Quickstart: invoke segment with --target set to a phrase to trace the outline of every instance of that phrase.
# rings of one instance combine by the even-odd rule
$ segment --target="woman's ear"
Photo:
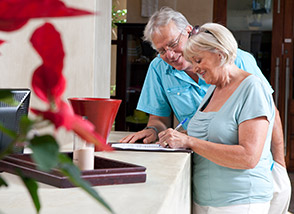
[[[220,61],[220,62],[222,66],[225,61],[226,57],[226,56],[223,52],[219,51],[218,52],[218,57]]]
[[[222,53],[224,52],[218,51],[218,56],[220,60],[223,60],[225,57],[226,56]]]

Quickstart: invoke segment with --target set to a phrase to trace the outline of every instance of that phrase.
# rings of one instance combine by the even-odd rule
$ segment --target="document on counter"
[[[192,153],[192,151],[191,149],[179,148],[175,149],[167,147],[163,147],[159,144],[152,144],[134,143],[125,143],[113,142],[109,142],[110,146],[116,150],[124,150],[143,151],[150,151],[171,152],[183,152]]]

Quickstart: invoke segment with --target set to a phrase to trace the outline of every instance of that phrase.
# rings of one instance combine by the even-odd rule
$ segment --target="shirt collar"
[[[199,83],[195,82],[186,72],[182,70],[178,70],[169,65],[170,69],[167,69],[166,72],[167,75],[172,75],[178,78],[195,86],[199,88],[201,88],[200,86],[202,82],[202,85],[204,81],[199,78]]]
[[[158,57],[166,64],[166,68],[165,71],[166,75],[172,75],[176,77],[193,85],[201,89],[201,87],[204,83],[206,85],[205,81],[199,78],[199,80],[197,84],[186,72],[182,70],[178,70],[174,68],[166,62],[161,58],[159,53],[157,56]]]

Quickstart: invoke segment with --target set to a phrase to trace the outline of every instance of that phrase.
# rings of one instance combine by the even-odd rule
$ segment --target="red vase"
[[[112,126],[118,111],[121,102],[122,101],[117,99],[99,98],[70,98],[67,100],[69,100],[72,106],[75,113],[81,116],[84,116],[95,125],[96,129],[96,132],[100,134],[103,138],[107,139],[111,130]],[[95,151],[97,151],[97,148],[95,148]]]

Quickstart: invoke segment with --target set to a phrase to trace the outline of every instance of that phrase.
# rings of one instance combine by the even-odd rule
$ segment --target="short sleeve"
[[[268,87],[266,87],[262,81],[256,78],[251,78],[252,81],[247,86],[246,91],[243,98],[244,100],[238,119],[238,124],[239,124],[247,120],[248,120],[263,116],[267,117],[267,120],[270,121],[273,119],[275,113],[274,109],[274,105],[271,93],[269,91]]]
[[[237,52],[237,57],[235,61],[235,63],[239,68],[260,78],[269,88],[272,94],[274,92],[270,84],[263,74],[259,67],[258,66],[254,57],[249,53],[240,49],[238,49]]]
[[[140,96],[137,107],[138,110],[146,112],[146,113],[164,117],[168,117],[171,113],[171,109],[162,84],[162,80],[161,76],[165,69],[159,66],[163,66],[156,62],[158,62],[158,58],[155,58],[150,64],[148,70],[144,83]]]

